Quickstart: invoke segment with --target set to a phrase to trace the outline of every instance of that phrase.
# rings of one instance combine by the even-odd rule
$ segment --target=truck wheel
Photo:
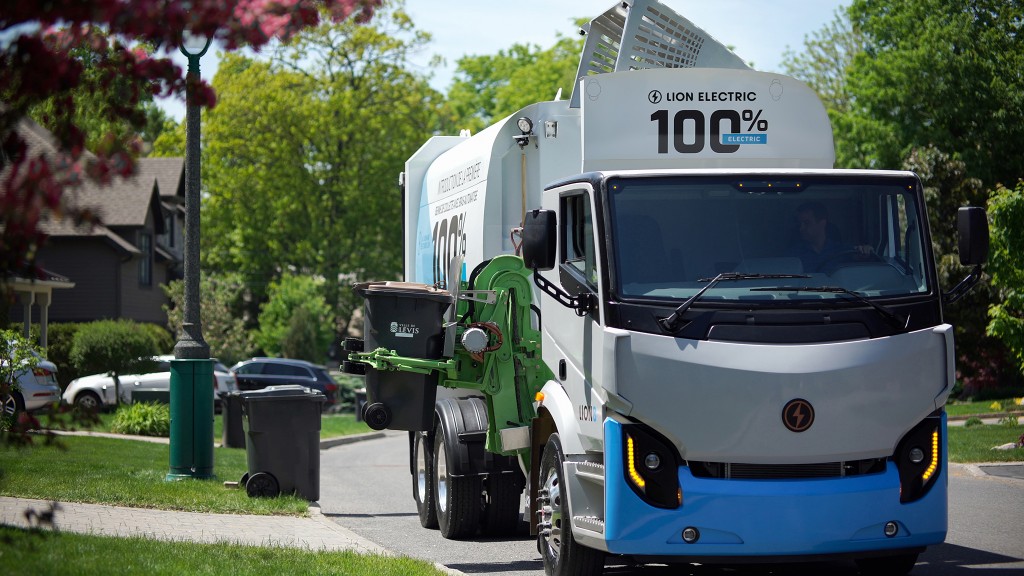
[[[546,574],[550,576],[582,576],[602,573],[604,564],[604,553],[578,544],[573,537],[571,523],[571,512],[568,508],[568,495],[564,493],[561,479],[564,457],[558,434],[552,434],[543,451],[539,475],[540,487],[537,498],[537,506],[540,518],[538,529],[538,547],[542,557]]]
[[[476,532],[480,524],[481,500],[481,482],[479,476],[448,477],[449,465],[443,427],[439,424],[434,432],[432,473],[438,523],[442,536],[447,539],[456,539],[472,535]]]
[[[859,559],[856,562],[858,569],[861,574],[876,576],[903,576],[909,573],[914,567],[918,558],[918,553],[910,553],[893,556],[879,557]]]
[[[413,452],[414,456],[413,493],[417,508],[420,521],[422,527],[432,529],[438,528],[438,520],[435,505],[435,500],[433,486],[433,451],[429,436],[423,432],[413,432]]]
[[[523,487],[518,474],[512,474],[490,473],[486,481],[486,493],[484,513],[482,525],[483,532],[488,535],[497,536],[513,535],[517,533],[521,518],[520,499]]]

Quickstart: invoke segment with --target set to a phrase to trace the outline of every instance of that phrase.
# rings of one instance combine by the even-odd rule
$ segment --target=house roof
[[[155,177],[160,197],[165,201],[184,200],[184,157],[149,157],[139,159],[138,164],[140,175],[144,172]]]
[[[165,204],[176,204],[183,199],[183,158],[144,158],[137,160],[137,173],[129,178],[114,177],[109,185],[101,186],[87,179],[77,188],[66,189],[64,199],[70,206],[89,209],[98,215],[101,225],[90,226],[79,226],[65,218],[48,218],[40,223],[40,228],[50,236],[106,236],[120,248],[132,247],[131,243],[118,236],[110,227],[144,227],[148,215],[153,213],[153,223],[158,233],[163,232],[163,212]],[[23,118],[15,128],[25,141],[31,154],[55,157],[59,150],[57,143],[51,134],[44,128],[28,118]],[[133,246],[131,252],[137,252]]]

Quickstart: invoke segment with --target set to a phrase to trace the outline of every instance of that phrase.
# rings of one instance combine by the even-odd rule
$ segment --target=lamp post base
[[[213,479],[213,392],[214,388],[213,361],[208,358],[202,359],[176,359],[171,361],[170,402],[171,421],[170,426],[170,470],[165,479],[169,481],[184,479]]]

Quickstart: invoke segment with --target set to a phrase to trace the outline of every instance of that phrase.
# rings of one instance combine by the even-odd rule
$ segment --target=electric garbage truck
[[[474,135],[431,137],[407,162],[401,180],[404,191],[404,281],[365,282],[353,287],[365,300],[365,337],[347,340],[346,373],[365,374],[368,397],[363,416],[373,429],[409,430],[412,491],[422,525],[454,538],[515,533],[524,518],[535,535],[548,575],[600,573],[607,554],[640,562],[732,562],[850,559],[871,572],[906,573],[926,546],[942,543],[947,531],[947,444],[945,403],[954,383],[953,327],[943,321],[943,307],[976,284],[988,249],[987,220],[982,208],[959,209],[960,260],[973,268],[961,284],[943,294],[937,278],[921,182],[912,172],[834,169],[833,130],[815,92],[791,77],[754,71],[698,27],[654,0],[620,2],[588,24],[576,89],[570,99],[533,104]]]

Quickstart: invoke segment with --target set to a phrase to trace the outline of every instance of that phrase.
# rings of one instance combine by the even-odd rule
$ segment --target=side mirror
[[[557,222],[555,212],[550,210],[532,210],[526,214],[522,234],[522,254],[526,267],[533,270],[550,270],[554,268],[556,257]]]
[[[957,219],[958,229],[958,248],[960,261],[963,266],[972,266],[984,264],[987,260],[989,248],[989,233],[987,217],[985,210],[979,207],[960,207],[958,211]]]

